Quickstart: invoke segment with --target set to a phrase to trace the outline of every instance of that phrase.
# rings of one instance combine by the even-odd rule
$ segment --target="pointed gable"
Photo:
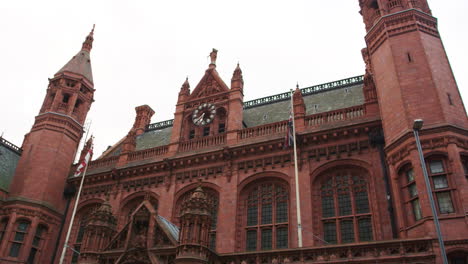
[[[215,68],[215,67],[211,66],[210,68],[206,70],[205,74],[200,81],[190,96],[190,99],[194,99],[204,97],[223,92],[229,91],[229,88],[221,78]]]
[[[145,200],[138,206],[132,214],[129,221],[110,242],[105,251],[123,250],[125,255],[129,252],[137,252],[138,250],[150,248],[176,247],[178,244],[179,229],[167,220],[157,214],[156,210],[149,201]]]

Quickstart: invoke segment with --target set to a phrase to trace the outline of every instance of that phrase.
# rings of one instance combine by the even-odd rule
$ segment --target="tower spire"
[[[69,73],[75,77],[79,77],[73,75],[78,75],[82,76],[88,80],[92,85],[93,81],[92,68],[91,69],[90,51],[91,51],[94,38],[94,31],[95,27],[93,24],[93,28],[86,38],[82,45],[82,49],[64,66],[55,74],[55,78],[56,77],[62,74]]]
[[[92,48],[92,44],[94,39],[93,36],[94,34],[95,24],[93,24],[93,27],[91,31],[88,35],[83,43],[82,47],[82,51],[83,50],[90,52]]]

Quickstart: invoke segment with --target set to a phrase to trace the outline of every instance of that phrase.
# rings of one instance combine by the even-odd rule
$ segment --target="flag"
[[[88,151],[85,157],[85,158],[80,161],[76,170],[74,174],[75,177],[77,177],[81,175],[87,166],[90,160],[93,153],[93,147],[92,144]]]
[[[293,146],[294,144],[294,140],[293,125],[292,112],[290,112],[290,114],[287,126],[287,130],[285,139],[284,148],[288,148]]]

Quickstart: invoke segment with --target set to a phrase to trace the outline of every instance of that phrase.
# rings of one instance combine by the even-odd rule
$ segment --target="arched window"
[[[129,201],[122,207],[121,212],[119,218],[120,221],[119,226],[122,227],[130,221],[131,216],[141,203],[147,199],[156,211],[158,208],[158,200],[153,197],[149,195],[150,196],[145,198],[146,194],[141,194],[141,195],[134,198]]]
[[[435,200],[438,208],[439,214],[445,214],[454,213],[455,209],[453,203],[452,192],[453,188],[451,186],[450,180],[448,177],[448,173],[446,161],[445,157],[438,156],[434,156],[426,159],[426,164]]]
[[[414,171],[411,165],[407,165],[401,169],[399,174],[400,176],[400,181],[402,186],[403,192],[403,199],[405,204],[408,209],[409,214],[411,219],[407,219],[411,222],[417,221],[421,219],[422,215],[416,183],[414,175]]]
[[[32,246],[28,257],[27,264],[34,264],[35,262],[36,257],[41,249],[45,235],[47,231],[47,227],[46,226],[41,224],[36,229],[36,231],[32,242]]]
[[[209,234],[209,246],[212,250],[216,250],[216,237],[217,221],[219,202],[219,195],[217,191],[213,189],[207,187],[203,187],[204,192],[207,194],[208,201],[211,205],[210,213],[212,218],[211,221],[211,226]],[[181,209],[183,202],[190,198],[192,194],[195,189],[191,189],[178,198],[176,205],[176,211],[175,209],[176,214],[173,220],[176,225],[180,225],[180,220],[179,220]]]
[[[468,264],[468,251],[458,250],[457,251],[449,253],[448,256],[447,255],[450,264]]]
[[[286,186],[279,182],[266,182],[264,183],[256,184],[249,187],[245,190],[244,201],[246,210],[245,213],[245,226],[246,244],[245,246],[247,251],[260,250],[265,250],[287,248],[289,243],[288,230],[289,212],[288,207],[289,193]]]
[[[8,223],[8,218],[7,217],[3,218],[0,222],[0,245],[2,241],[5,234]]]
[[[9,255],[11,257],[18,257],[19,255],[25,239],[29,230],[30,224],[30,222],[26,220],[19,220],[16,224],[15,228],[15,232],[12,243],[10,248]]]
[[[322,219],[324,238],[326,242],[331,244],[338,243],[349,243],[359,241],[369,241],[373,240],[373,230],[372,225],[371,212],[368,198],[367,183],[361,171],[355,170],[340,169],[332,172],[326,176],[321,185],[321,197]]]

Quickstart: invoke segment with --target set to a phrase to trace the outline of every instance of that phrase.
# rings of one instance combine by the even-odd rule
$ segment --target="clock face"
[[[211,123],[213,120],[216,114],[216,110],[214,105],[209,103],[204,103],[196,108],[193,113],[192,116],[192,120],[195,125],[199,126],[203,126]]]

